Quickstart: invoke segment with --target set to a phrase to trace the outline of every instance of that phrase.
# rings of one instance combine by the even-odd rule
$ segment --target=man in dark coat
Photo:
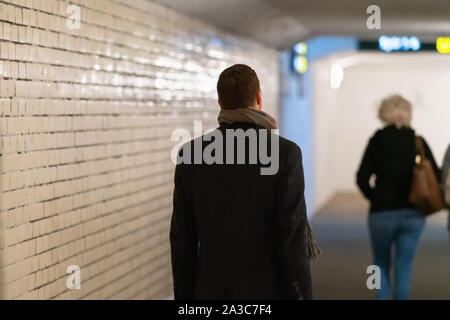
[[[221,110],[218,129],[186,144],[180,150],[176,168],[173,213],[170,233],[175,300],[208,299],[288,299],[302,300],[312,299],[312,293],[308,249],[308,226],[304,194],[304,180],[301,150],[296,144],[277,135],[271,130],[276,128],[276,121],[261,110],[262,102],[259,80],[254,70],[244,65],[236,65],[227,69],[221,74],[217,86]]]

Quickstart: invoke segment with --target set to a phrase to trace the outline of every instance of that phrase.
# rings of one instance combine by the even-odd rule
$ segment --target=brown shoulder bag
[[[429,159],[426,158],[423,141],[421,137],[415,137],[416,151],[416,158],[414,167],[409,201],[420,211],[426,216],[428,216],[443,209],[444,207],[442,196],[437,178],[434,172],[433,167]]]

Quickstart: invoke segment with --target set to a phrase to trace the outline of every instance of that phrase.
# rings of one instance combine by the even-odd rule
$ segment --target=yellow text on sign
[[[436,44],[436,48],[439,53],[450,53],[450,37],[441,37],[437,39]]]

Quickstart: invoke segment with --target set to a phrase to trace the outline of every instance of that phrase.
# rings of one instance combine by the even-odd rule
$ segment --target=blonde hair
[[[399,95],[393,95],[383,100],[380,106],[379,111],[379,119],[387,125],[394,125],[398,127],[411,127],[412,115],[412,107],[410,102]]]

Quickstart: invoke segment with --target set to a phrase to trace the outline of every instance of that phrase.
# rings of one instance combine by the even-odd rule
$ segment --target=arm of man
[[[301,151],[299,147],[295,146],[288,153],[281,168],[277,196],[276,229],[276,246],[277,260],[284,299],[305,300],[312,300],[312,289],[309,259],[307,247],[307,219],[304,192],[305,186]]]
[[[175,300],[194,300],[196,270],[198,251],[198,239],[193,212],[190,211],[182,185],[182,165],[177,165],[175,172],[175,186],[173,200],[173,210],[170,233],[172,268],[174,292],[174,296]]]

